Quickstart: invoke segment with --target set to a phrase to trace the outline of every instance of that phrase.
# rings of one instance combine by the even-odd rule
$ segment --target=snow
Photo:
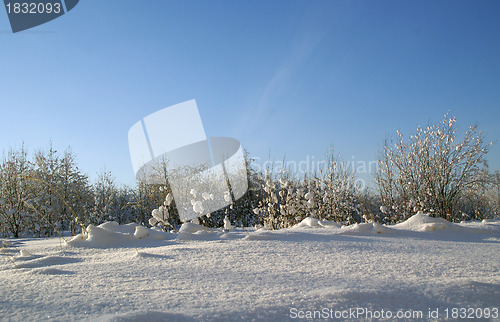
[[[460,228],[459,226],[449,222],[442,218],[434,218],[420,212],[410,218],[406,221],[402,223],[394,225],[394,228],[399,229],[403,229],[415,231],[423,231],[446,230],[459,230]]]
[[[361,233],[366,234],[385,234],[390,233],[392,232],[391,228],[381,225],[377,223],[363,223],[357,224],[358,223],[351,225],[342,227],[340,234],[357,234]]]
[[[177,233],[167,233],[133,224],[123,225],[112,223],[87,227],[88,233],[74,237],[66,243],[58,238],[42,239],[10,239],[1,243],[17,265],[12,264],[5,254],[0,256],[0,319],[29,321],[42,320],[135,321],[179,321],[292,320],[294,313],[301,312],[305,314],[326,309],[340,312],[352,309],[392,312],[422,311],[426,321],[429,310],[439,310],[440,319],[444,319],[445,310],[455,308],[499,308],[500,300],[500,221],[451,223],[419,213],[402,223],[390,226],[368,223],[341,227],[337,224],[308,217],[296,226],[278,231],[235,228],[228,232],[221,229],[209,229],[193,223],[185,223]]]
[[[195,233],[206,230],[212,230],[209,228],[207,228],[198,224],[197,224],[189,222],[183,224],[179,230],[179,233]]]
[[[228,231],[232,229],[233,228],[231,223],[228,217],[226,216],[225,215],[224,222],[224,229]]]
[[[141,226],[137,226],[135,229],[135,231],[133,237],[137,239],[143,239],[149,236],[149,232],[147,228]]]
[[[334,227],[339,228],[342,226],[341,225],[335,222],[325,221],[320,220],[310,217],[306,217],[308,218],[303,219],[300,223],[294,226],[295,228],[310,227]]]
[[[31,254],[29,253],[30,252],[24,249],[21,249],[20,252],[20,256],[23,257],[31,257]]]

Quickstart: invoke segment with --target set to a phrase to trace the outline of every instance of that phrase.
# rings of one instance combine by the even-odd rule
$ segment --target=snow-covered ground
[[[6,250],[13,256],[1,255],[0,260],[0,319],[17,321],[60,320],[125,321],[258,320],[281,321],[312,317],[345,319],[396,318],[414,319],[445,318],[489,316],[491,320],[499,320],[500,296],[500,221],[454,224],[419,214],[398,225],[384,226],[372,223],[340,227],[335,224],[308,218],[296,227],[277,231],[235,229],[228,232],[204,229],[194,224],[186,224],[179,233],[169,234],[131,225],[120,226],[110,223],[90,228],[87,237],[77,236],[67,244],[59,239],[4,239]]]

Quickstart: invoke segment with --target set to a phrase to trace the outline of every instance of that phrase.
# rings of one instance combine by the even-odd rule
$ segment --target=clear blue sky
[[[29,150],[47,147],[49,140],[61,151],[70,144],[80,167],[93,179],[102,168],[111,171],[120,183],[132,184],[134,180],[128,149],[127,134],[130,127],[141,118],[165,107],[195,98],[208,136],[227,136],[239,139],[252,156],[281,160],[286,153],[286,160],[302,161],[308,155],[320,160],[331,144],[347,160],[366,161],[375,160],[384,138],[399,129],[406,133],[421,125],[438,122],[447,111],[457,117],[459,128],[463,130],[476,122],[491,141],[499,141],[489,155],[490,168],[500,169],[500,1],[399,1],[333,1],[162,1],[82,0],[72,11],[58,19],[25,32],[12,34],[5,10],[0,9],[0,152],[24,143]]]

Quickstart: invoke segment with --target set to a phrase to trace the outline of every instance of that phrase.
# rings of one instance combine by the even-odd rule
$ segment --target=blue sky
[[[499,141],[489,154],[490,168],[500,170],[500,18],[500,1],[318,1],[162,1],[82,0],[75,9],[58,19],[24,32],[12,34],[5,10],[0,10],[0,150],[4,152],[23,143],[30,150],[47,147],[50,139],[60,151],[71,145],[80,167],[93,179],[102,168],[111,171],[120,183],[133,184],[134,178],[128,150],[127,134],[130,127],[140,119],[162,108],[191,99],[196,99],[207,135],[235,137],[261,163],[267,159],[299,161],[323,158],[330,145],[348,161],[374,161],[384,138],[399,129],[408,134],[419,125],[438,122],[448,112],[457,117],[460,131],[477,122],[490,141]]]

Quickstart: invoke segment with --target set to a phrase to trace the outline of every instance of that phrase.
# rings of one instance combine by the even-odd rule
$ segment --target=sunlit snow
[[[297,312],[311,312],[326,309],[338,312],[359,308],[397,312],[422,311],[425,319],[430,310],[439,310],[443,319],[445,310],[457,307],[476,308],[498,308],[500,291],[500,221],[489,221],[454,224],[419,213],[403,223],[387,226],[374,223],[365,223],[346,226],[309,217],[294,227],[277,231],[263,229],[211,229],[192,223],[185,223],[175,234],[131,224],[122,226],[112,222],[86,228],[88,232],[69,239],[67,243],[58,238],[42,239],[28,238],[3,240],[5,252],[0,259],[0,296],[1,318],[7,320],[75,320],[128,321],[165,320],[171,321],[214,320],[291,320]]]

